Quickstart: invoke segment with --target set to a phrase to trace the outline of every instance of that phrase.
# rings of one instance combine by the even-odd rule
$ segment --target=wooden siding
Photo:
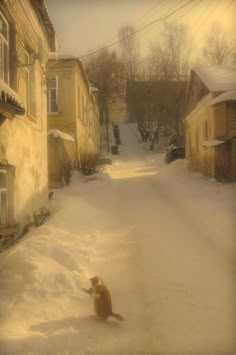
[[[199,101],[205,96],[209,93],[209,91],[204,84],[200,79],[195,73],[192,73],[191,84],[189,85],[191,85],[188,90],[188,94],[186,106],[185,115],[187,116],[196,106]]]
[[[232,174],[232,157],[231,142],[227,142],[224,144],[220,145],[216,147],[216,151],[215,170],[215,177],[220,181],[226,181],[231,180]]]
[[[200,171],[203,175],[208,176],[214,176],[215,165],[214,161],[215,153],[213,147],[206,148],[203,144],[206,141],[214,139],[214,119],[213,108],[209,104],[212,99],[212,95],[208,95],[203,102],[199,103],[195,109],[189,115],[185,123],[186,150],[186,157],[189,163],[189,168],[195,171]]]
[[[226,138],[227,132],[227,113],[226,109],[225,104],[222,103],[213,108],[214,112],[215,120],[215,138],[220,140],[220,139],[224,140]]]
[[[236,102],[229,102],[227,106],[227,111],[229,123],[230,133],[230,138],[232,138],[236,137]]]
[[[227,140],[231,139],[235,137],[236,137],[236,103],[234,102],[221,102],[214,107],[215,123],[215,137],[216,139]]]

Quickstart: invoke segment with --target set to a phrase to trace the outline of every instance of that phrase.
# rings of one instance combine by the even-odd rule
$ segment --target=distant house
[[[56,129],[74,138],[76,150],[76,160],[79,167],[88,156],[92,157],[100,154],[100,118],[99,103],[97,89],[92,87],[89,83],[88,79],[82,64],[79,59],[72,56],[60,55],[53,53],[50,58],[47,65],[47,83],[48,105],[48,131]],[[49,165],[49,173],[52,168]]]
[[[187,82],[183,81],[170,81],[159,80],[155,81],[131,81],[127,83],[126,98],[127,104],[128,120],[144,124],[148,129],[153,129],[158,123],[165,135],[169,136],[175,133],[178,137],[183,136],[183,128],[182,121],[184,110],[184,105],[186,93]]]
[[[55,32],[47,11],[44,1],[40,0],[32,1],[28,0],[14,1],[0,1],[0,238],[17,233],[23,226],[31,221],[35,212],[48,201],[47,164],[47,112],[45,66],[48,59],[48,53],[55,50]]]
[[[221,180],[236,180],[236,162],[235,158],[236,150],[236,97],[235,93],[236,87],[236,66],[223,66],[213,66],[209,67],[199,66],[194,68],[191,72],[187,93],[185,125],[186,157],[189,163],[189,167],[195,171],[199,171],[206,176],[215,177]]]

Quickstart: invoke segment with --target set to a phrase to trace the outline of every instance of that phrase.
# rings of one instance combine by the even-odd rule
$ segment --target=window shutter
[[[9,83],[11,88],[15,91],[17,91],[17,61],[16,42],[16,35],[15,24],[11,22],[10,24],[9,22],[9,67],[10,79]]]

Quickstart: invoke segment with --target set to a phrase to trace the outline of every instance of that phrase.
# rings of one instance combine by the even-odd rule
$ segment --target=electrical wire
[[[188,1],[188,2],[174,10],[173,10],[166,15],[155,20],[150,22],[132,33],[125,38],[126,41],[126,39],[132,37],[138,33],[142,31],[148,27],[153,25],[166,19],[170,17],[174,14],[179,11],[183,8],[187,6],[193,2],[195,0],[193,0]],[[115,42],[114,42],[109,45],[105,46],[102,47],[87,53],[78,57],[81,59],[91,55],[97,52],[117,45],[124,41],[124,40],[119,40]]]
[[[139,38],[143,35],[149,32],[149,34],[156,31],[157,29],[156,25],[157,26],[158,25],[157,23],[154,27],[146,29],[145,32],[144,32],[137,36],[137,38]],[[179,18],[179,17],[183,17],[184,16],[195,8],[196,5],[193,3],[194,6],[193,7],[189,7],[184,13],[180,14],[178,14],[178,19],[174,20],[173,23],[176,23]],[[200,1],[202,0],[198,0]]]

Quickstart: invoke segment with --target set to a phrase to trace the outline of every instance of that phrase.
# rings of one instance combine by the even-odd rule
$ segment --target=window
[[[7,172],[6,170],[1,168],[0,171],[0,225],[6,225],[8,221],[8,198],[7,179]]]
[[[48,93],[47,97],[47,101],[48,113],[57,113],[58,111],[58,77],[54,77],[56,78],[48,79],[47,82],[47,89],[48,89],[47,93]]]
[[[7,22],[1,13],[0,14],[0,79],[4,81],[7,84],[9,84],[9,27]]]

